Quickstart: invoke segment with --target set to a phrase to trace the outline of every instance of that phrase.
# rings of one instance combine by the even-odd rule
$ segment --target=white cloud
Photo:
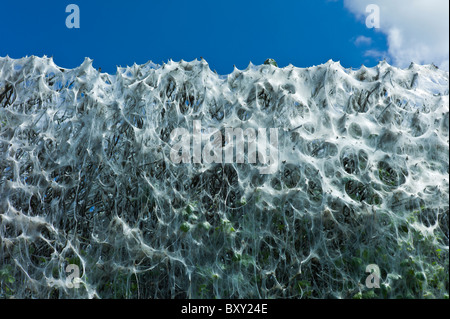
[[[354,43],[356,46],[365,45],[370,45],[372,43],[372,39],[369,37],[365,37],[367,36],[360,35],[355,39]]]
[[[344,0],[344,5],[364,23],[366,19],[366,7],[370,4],[375,4],[379,6],[380,10],[380,28],[375,30],[383,32],[387,36],[388,46],[388,53],[394,65],[402,67],[406,67],[412,62],[423,64],[428,64],[433,63],[445,70],[449,70],[449,0]]]
[[[386,59],[389,63],[390,59],[387,52],[374,49],[370,49],[365,51],[364,56],[368,57],[372,57],[376,59],[381,60]]]

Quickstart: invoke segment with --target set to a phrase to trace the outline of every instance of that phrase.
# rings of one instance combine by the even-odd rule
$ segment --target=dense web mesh
[[[117,69],[116,76],[98,72],[88,58],[76,69],[61,69],[48,58],[29,57],[16,59],[0,57],[0,297],[36,298],[343,298],[448,297],[449,229],[449,104],[448,73],[429,65],[399,69],[382,62],[373,68],[347,69],[334,62],[304,69],[291,66],[279,68],[269,64],[249,67],[222,77],[210,71],[206,61],[170,62],[161,66],[150,63]],[[249,163],[247,152],[244,163],[174,163],[169,155],[172,147],[171,131],[182,127],[192,134],[194,121],[200,121],[203,136],[229,128],[276,128],[278,133],[277,171],[262,175],[259,163]],[[380,268],[380,288],[367,288],[365,267],[374,263]],[[79,266],[79,288],[68,285],[67,265]]]

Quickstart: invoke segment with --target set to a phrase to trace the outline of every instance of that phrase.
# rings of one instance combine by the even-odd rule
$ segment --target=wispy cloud
[[[387,61],[391,60],[389,58],[388,52],[374,49],[369,49],[364,52],[364,56],[367,57],[376,58],[374,59],[381,60],[386,59]]]
[[[354,40],[354,44],[357,46],[366,45],[371,45],[372,43],[372,39],[369,37],[365,37],[367,36],[360,35]]]
[[[423,64],[433,63],[445,70],[449,70],[449,0],[443,0],[344,0],[344,5],[364,23],[366,18],[366,7],[370,4],[375,4],[379,6],[380,10],[380,28],[375,30],[381,31],[387,36],[388,46],[388,53],[391,58],[393,63],[401,67],[406,67],[412,62]],[[370,51],[365,54],[375,54]]]

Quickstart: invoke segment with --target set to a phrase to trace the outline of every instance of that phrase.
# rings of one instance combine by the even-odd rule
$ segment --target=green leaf
[[[353,299],[362,299],[362,294],[363,293],[359,292],[353,296]]]
[[[180,226],[180,230],[182,230],[184,232],[188,232],[190,229],[190,224],[186,222],[185,222]]]

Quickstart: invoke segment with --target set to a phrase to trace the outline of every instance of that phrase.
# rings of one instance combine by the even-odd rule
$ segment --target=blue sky
[[[192,1],[170,0],[135,0],[121,1],[52,0],[48,1],[5,1],[0,8],[0,55],[18,58],[28,55],[53,56],[55,63],[62,67],[72,68],[81,64],[85,56],[94,59],[94,67],[101,67],[104,72],[115,73],[117,65],[143,64],[149,60],[159,64],[170,59],[190,61],[201,56],[207,60],[211,69],[223,75],[232,72],[234,64],[239,69],[245,69],[251,60],[253,64],[262,64],[266,58],[274,58],[282,68],[290,63],[298,67],[306,67],[323,63],[329,60],[340,61],[344,67],[359,67],[363,64],[373,67],[384,54],[389,58],[387,36],[379,30],[366,28],[364,17],[359,17],[346,6],[343,0],[304,1],[300,0],[230,0],[224,1],[204,0]],[[68,29],[65,24],[66,17],[70,14],[65,12],[66,6],[73,3],[80,7],[80,29]],[[355,41],[359,36],[363,41]]]

